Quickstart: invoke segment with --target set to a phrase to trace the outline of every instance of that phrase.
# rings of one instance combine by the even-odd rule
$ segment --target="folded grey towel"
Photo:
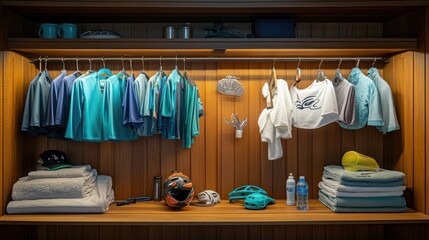
[[[406,207],[406,202],[404,196],[398,197],[331,197],[325,194],[321,191],[319,191],[319,198],[323,198],[325,202],[331,206],[340,207],[353,207],[357,208],[357,207],[361,208],[368,207],[402,207],[400,208]]]
[[[323,182],[319,182],[318,186],[322,192],[329,196],[334,197],[384,197],[399,196],[403,196],[403,191],[380,192],[341,192],[329,187]]]
[[[12,200],[28,200],[39,199],[62,198],[82,198],[90,196],[95,186],[97,172],[94,168],[91,172],[91,174],[85,177],[75,178],[49,178],[31,179],[28,177],[24,177],[20,179],[13,185],[12,194]]]
[[[74,166],[70,168],[66,168],[55,170],[42,170],[32,171],[28,173],[28,177],[31,179],[42,178],[69,178],[86,177],[91,174],[91,166],[89,165],[77,165],[79,166]]]
[[[322,182],[328,187],[340,192],[351,192],[355,193],[362,192],[366,193],[373,192],[377,192],[377,193],[381,192],[385,192],[404,191],[406,188],[406,186],[394,186],[390,187],[386,186],[353,186],[345,185],[331,179],[326,178],[322,176]]]
[[[393,186],[389,184],[396,183],[394,184],[403,183],[395,186],[404,185],[405,174],[401,172],[383,169],[377,172],[367,171],[363,171],[353,172],[344,170],[342,166],[329,165],[324,167],[323,176],[338,182],[344,185],[363,186],[378,186],[374,184],[384,184],[382,186]]]
[[[31,200],[11,201],[7,206],[7,212],[10,214],[35,213],[102,213],[108,211],[110,204],[114,202],[114,192],[112,188],[112,180],[110,176],[99,175],[96,179],[96,186],[92,195],[84,198],[73,198],[43,199]]]
[[[319,201],[334,212],[356,212],[354,213],[363,212],[404,212],[408,209],[405,207],[364,207],[360,208],[350,207],[339,207],[330,205],[326,200],[327,199],[321,198],[319,195]]]

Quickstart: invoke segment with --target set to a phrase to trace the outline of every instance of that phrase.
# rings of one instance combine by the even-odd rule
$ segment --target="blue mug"
[[[44,23],[40,25],[38,34],[40,38],[57,38],[58,24],[46,23]]]
[[[62,38],[77,38],[77,26],[76,24],[64,23],[60,25],[57,31],[59,37]]]

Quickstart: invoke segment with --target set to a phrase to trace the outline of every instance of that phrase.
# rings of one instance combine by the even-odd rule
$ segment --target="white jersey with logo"
[[[320,81],[315,81],[308,87],[304,89],[299,89],[295,86],[291,87],[290,93],[294,107],[293,114],[293,125],[298,128],[313,129],[321,127],[333,122],[335,122],[339,119],[338,109],[335,91],[331,81],[327,79]]]

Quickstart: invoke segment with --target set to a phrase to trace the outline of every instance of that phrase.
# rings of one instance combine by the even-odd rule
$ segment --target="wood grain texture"
[[[128,239],[206,239],[210,240],[217,239],[286,239],[296,240],[303,239],[369,239],[400,239],[399,237],[404,236],[412,240],[423,239],[427,236],[427,224],[419,224],[415,225],[403,224],[382,225],[378,224],[369,225],[363,224],[354,225],[346,224],[336,225],[298,226],[294,225],[280,226],[275,225],[259,226],[240,226],[236,227],[226,226],[197,226],[193,227],[185,226],[78,226],[39,226],[35,227],[31,226],[0,226],[0,232],[6,237],[10,239],[73,239],[77,240],[96,239]],[[76,232],[71,232],[67,229],[72,229]]]
[[[426,65],[425,52],[425,43],[421,43],[416,51],[414,51],[414,63],[413,67],[414,85],[413,99],[414,103],[414,114],[413,118],[414,134],[413,144],[414,150],[413,162],[414,171],[413,175],[414,179],[414,194],[413,198],[415,206],[415,209],[421,212],[425,212],[427,207],[425,199],[426,195],[425,178],[427,173],[425,168],[426,162],[426,134],[427,130],[425,129],[426,109],[425,105],[426,103],[426,82],[425,69]],[[425,31],[428,31],[425,23],[425,19],[424,15],[418,14],[414,21],[415,22],[420,22],[423,26],[418,31],[419,39],[425,39]]]
[[[426,93],[429,93],[429,38],[429,31],[425,29],[425,60],[426,64],[425,69],[425,89]],[[429,214],[429,159],[429,155],[427,151],[426,150],[425,163],[426,168],[425,175],[426,191],[425,200],[426,210],[426,214]],[[429,129],[429,118],[427,114],[429,111],[429,99],[427,96],[425,100],[426,106],[425,104],[426,122],[426,145],[425,149],[429,149],[428,133]],[[429,27],[429,7],[426,7],[425,20],[425,25]]]
[[[384,159],[383,136],[370,127],[357,131],[343,130],[335,123],[315,130],[293,129],[293,139],[283,140],[284,155],[281,159],[273,161],[267,159],[267,143],[261,143],[257,122],[260,113],[265,106],[265,101],[260,92],[263,85],[270,74],[270,63],[239,62],[223,62],[221,63],[196,63],[188,64],[187,71],[197,82],[204,105],[206,115],[200,119],[201,129],[200,136],[195,138],[195,143],[191,149],[183,149],[180,140],[165,140],[158,136],[141,138],[136,141],[115,143],[117,142],[86,143],[67,140],[49,139],[45,137],[29,137],[19,132],[14,133],[15,138],[21,136],[27,144],[23,146],[25,154],[22,167],[8,165],[8,169],[17,169],[18,174],[14,178],[24,175],[34,167],[34,161],[41,152],[50,148],[57,148],[66,152],[72,164],[90,164],[102,174],[113,176],[116,199],[124,199],[135,196],[152,195],[153,177],[160,174],[165,180],[172,170],[181,170],[193,179],[197,192],[207,189],[218,191],[225,200],[229,192],[238,186],[252,184],[263,187],[274,198],[284,198],[284,183],[290,171],[296,178],[300,175],[305,175],[311,186],[310,197],[317,198],[317,183],[320,181],[323,167],[328,164],[341,164],[341,158],[345,151],[356,149],[371,156]],[[241,77],[241,81],[245,89],[245,94],[238,98],[218,94],[216,90],[216,82],[231,73]],[[234,138],[234,128],[222,122],[224,118],[229,119],[232,113],[238,113],[241,118],[248,117],[249,125],[245,127],[242,140]],[[297,87],[304,88],[310,84],[317,72],[318,63],[303,62],[302,66],[305,79]],[[285,78],[291,86],[296,64],[292,62],[284,63],[279,62],[277,66],[278,78]],[[12,95],[21,101],[14,101],[22,106],[25,98],[24,93],[32,76],[24,73],[25,84],[19,86]],[[332,75],[337,63],[328,63],[325,69],[326,75]],[[156,71],[157,63],[147,63],[146,69],[149,75]],[[352,67],[354,63],[343,63],[344,75]],[[121,65],[108,63],[114,73],[120,70]],[[23,70],[23,66],[10,67],[17,69],[16,73]],[[53,68],[50,73],[55,76],[60,72]],[[67,69],[73,69],[75,64],[67,64]],[[337,141],[339,144],[329,145],[324,143]],[[81,69],[88,68],[86,64],[82,63]],[[393,169],[404,169],[397,165]],[[14,154],[20,154],[17,148]],[[15,118],[21,114],[19,110]],[[365,65],[361,65],[366,72]],[[392,163],[388,161],[386,166]]]
[[[178,211],[168,208],[164,202],[139,202],[135,204],[119,207],[112,205],[109,211],[103,214],[28,214],[6,215],[0,217],[0,225],[6,224],[55,225],[86,225],[90,226],[97,225],[123,226],[142,225],[151,225],[155,226],[162,225],[179,225],[192,226],[215,225],[228,225],[232,227],[236,225],[310,225],[357,224],[393,224],[404,223],[415,224],[419,223],[424,224],[429,224],[429,216],[410,209],[403,213],[346,213],[338,214],[333,212],[317,200],[312,198],[309,202],[310,209],[305,212],[297,210],[295,206],[289,206],[285,204],[285,199],[277,199],[276,203],[268,206],[262,211],[254,211],[245,209],[242,202],[233,202],[223,201],[214,207],[197,207],[189,206]]]
[[[6,36],[5,32],[6,24],[0,24],[0,192],[2,195],[0,198],[0,215],[3,215],[5,211],[4,206],[4,200],[3,196],[4,190],[3,179],[4,173],[3,175],[4,149],[4,126],[3,122],[4,116],[4,110],[3,112],[4,107],[3,103],[4,89],[3,83],[4,83],[4,57],[5,52],[4,51],[5,47],[4,45],[6,41]],[[2,6],[0,6],[0,20],[5,23],[8,21],[4,17],[4,10]]]

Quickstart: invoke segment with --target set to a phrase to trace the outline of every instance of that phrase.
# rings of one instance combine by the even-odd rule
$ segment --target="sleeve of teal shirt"
[[[159,108],[161,108],[161,116],[166,117],[171,117],[172,115],[172,102],[171,85],[171,81],[169,80],[167,80],[162,93],[162,101],[161,101],[163,105]]]
[[[381,102],[380,97],[375,85],[373,84],[374,85],[369,85],[371,86],[369,92],[370,96],[369,103],[368,126],[382,126],[384,125],[382,111]]]
[[[80,135],[77,131],[79,130],[79,126],[82,124],[82,120],[83,114],[82,116],[84,98],[82,90],[83,90],[83,86],[82,81],[76,81],[73,85],[71,96],[70,105],[69,117],[66,131],[65,136],[66,138],[75,139],[75,137]]]
[[[191,124],[192,128],[192,137],[200,135],[199,134],[199,119],[198,102],[198,90],[197,86],[194,86],[192,100],[192,106],[191,104],[192,110],[192,120]]]

